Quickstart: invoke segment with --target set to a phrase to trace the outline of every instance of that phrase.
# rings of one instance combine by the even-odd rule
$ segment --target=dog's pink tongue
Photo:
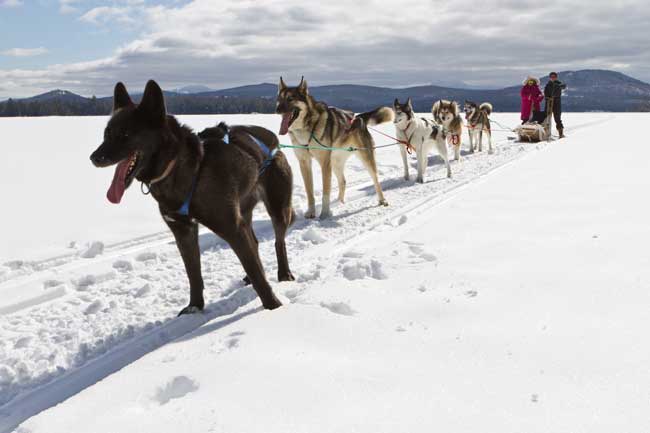
[[[121,200],[125,191],[125,181],[129,166],[130,158],[127,158],[119,163],[116,167],[113,180],[108,190],[107,194],[107,198],[111,203],[116,204],[120,203]]]
[[[282,115],[282,119],[279,134],[281,135],[285,135],[287,134],[290,123],[290,121],[292,117],[292,113],[291,112],[289,113],[285,113]]]

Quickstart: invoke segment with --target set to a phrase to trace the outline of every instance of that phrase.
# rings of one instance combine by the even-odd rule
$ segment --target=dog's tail
[[[479,106],[479,110],[484,111],[485,111],[487,115],[491,115],[491,114],[493,110],[493,105],[488,102],[484,102]]]
[[[432,114],[436,122],[440,123],[439,112],[440,110],[441,100],[437,100],[432,106]]]
[[[225,122],[221,122],[215,127],[209,127],[198,133],[199,138],[206,140],[222,140],[229,132],[229,128]]]
[[[372,126],[381,124],[387,122],[393,121],[394,117],[394,112],[392,108],[388,107],[379,107],[377,109],[357,115],[356,118],[362,119],[367,126]]]

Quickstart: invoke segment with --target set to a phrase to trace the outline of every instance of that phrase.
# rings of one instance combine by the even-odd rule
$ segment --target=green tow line
[[[352,152],[362,150],[369,150],[365,148],[350,147],[346,147],[336,148],[323,145],[312,133],[311,139],[317,142],[320,146],[299,145],[295,145],[279,144],[279,148],[291,148],[296,149],[315,150],[336,151],[334,150]],[[398,142],[393,143],[374,147],[375,149],[393,146],[400,144],[402,144]]]
[[[353,147],[341,148],[336,148],[323,145],[316,137],[312,132],[310,142],[312,139],[318,143],[320,147],[311,146],[307,145],[291,145],[279,144],[279,148],[292,148],[296,149],[317,150],[323,150],[330,151],[339,150],[351,152],[358,150],[364,150],[357,148]]]
[[[336,150],[347,151],[352,152],[358,150],[364,150],[353,147],[341,148],[328,147],[324,146],[320,147],[303,145],[293,145],[279,144],[279,148],[292,148],[296,149],[315,150],[333,151]]]

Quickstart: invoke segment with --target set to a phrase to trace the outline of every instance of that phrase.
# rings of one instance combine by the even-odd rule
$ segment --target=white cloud
[[[521,76],[545,73],[552,69],[617,68],[641,79],[650,80],[650,50],[647,43],[646,29],[650,11],[643,0],[606,1],[552,0],[542,3],[531,0],[485,0],[475,14],[461,1],[419,0],[354,2],[339,0],[318,3],[318,7],[301,0],[195,0],[181,6],[152,6],[139,0],[122,0],[86,11],[80,19],[93,24],[129,23],[141,29],[140,37],[116,51],[110,58],[70,65],[57,65],[37,71],[0,71],[0,80],[23,84],[25,89],[47,90],[50,86],[63,87],[86,94],[109,94],[115,81],[123,80],[133,87],[144,84],[148,78],[157,78],[163,86],[176,87],[189,83],[200,83],[217,87],[276,80],[281,74],[291,81],[304,74],[312,83],[339,83],[348,82],[397,86],[454,80],[460,80],[476,85],[506,85],[520,82]]]
[[[49,52],[46,48],[42,47],[35,48],[14,48],[6,50],[0,52],[1,55],[16,57],[30,57],[37,56],[45,54]]]
[[[8,8],[13,7],[18,7],[23,5],[23,1],[21,0],[0,0],[0,7],[6,7]]]
[[[78,12],[78,9],[75,5],[81,1],[79,0],[59,0],[59,9],[60,13],[65,14],[70,14]]]
[[[88,11],[78,19],[82,21],[93,24],[106,24],[110,22],[126,23],[130,23],[134,22],[134,10],[130,7],[101,6],[92,9]]]

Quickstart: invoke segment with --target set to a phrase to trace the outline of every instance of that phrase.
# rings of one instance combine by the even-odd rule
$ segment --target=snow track
[[[200,236],[207,305],[204,314],[178,318],[174,315],[187,303],[188,291],[185,271],[170,234],[163,232],[101,247],[101,253],[86,259],[75,253],[36,262],[11,262],[6,272],[0,274],[0,293],[15,296],[0,304],[0,327],[4,335],[0,342],[0,433],[9,432],[24,420],[66,399],[159,347],[196,329],[207,322],[235,312],[241,307],[257,300],[254,291],[242,284],[243,271],[237,259],[224,242],[203,229]],[[260,241],[260,254],[274,289],[284,302],[291,302],[314,281],[323,279],[338,265],[332,257],[377,234],[400,225],[450,197],[459,189],[527,154],[546,147],[547,143],[523,144],[510,141],[502,134],[496,135],[494,155],[481,154],[467,155],[452,167],[454,179],[446,180],[440,157],[431,157],[424,185],[402,180],[401,162],[380,166],[380,177],[390,208],[377,207],[373,186],[359,164],[348,164],[349,183],[346,204],[333,204],[334,217],[325,221],[297,220],[287,238],[290,263],[298,282],[278,284],[272,229],[267,215],[261,211],[256,217],[255,229]],[[365,267],[346,270],[346,277],[353,278],[360,272],[369,272],[381,279],[381,269],[369,263]],[[305,201],[299,172],[295,170],[295,206],[301,208]],[[378,161],[398,160],[398,149],[387,148],[378,151]],[[346,315],[346,309],[336,305],[322,305],[331,311]],[[589,122],[566,130],[571,134],[596,122]],[[607,121],[608,117],[600,116],[597,122]]]

